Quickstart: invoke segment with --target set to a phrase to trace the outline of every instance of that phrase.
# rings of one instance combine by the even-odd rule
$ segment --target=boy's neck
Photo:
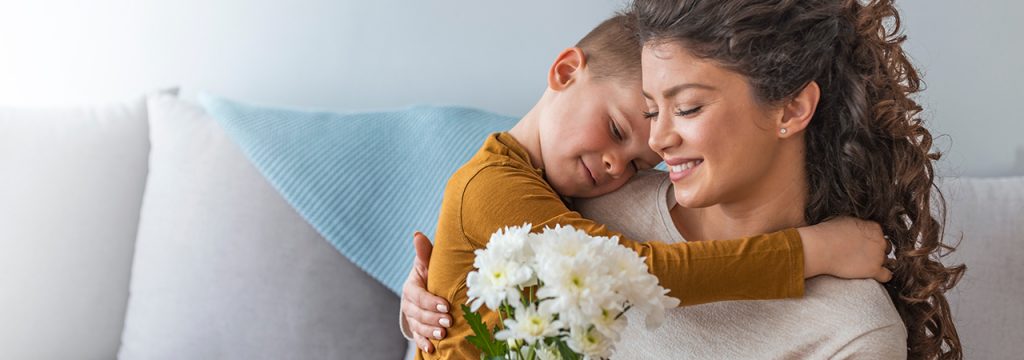
[[[539,102],[511,129],[507,132],[522,145],[528,154],[533,167],[543,170],[544,166],[540,141],[540,134],[539,130],[540,120],[541,105]]]

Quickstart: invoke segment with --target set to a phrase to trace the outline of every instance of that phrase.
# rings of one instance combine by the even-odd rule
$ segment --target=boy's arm
[[[592,235],[603,236],[618,236],[621,244],[634,250],[644,257],[650,272],[659,278],[661,285],[670,290],[669,295],[680,299],[685,306],[716,301],[751,299],[773,299],[802,297],[804,289],[804,251],[800,235],[795,229],[740,239],[700,242],[667,244],[662,242],[637,242],[623,236],[570,210],[544,180],[528,172],[509,167],[493,166],[481,170],[467,183],[462,204],[462,220],[464,236],[479,247],[484,247],[492,233],[502,227],[532,223],[535,231],[558,224],[571,225]]]
[[[799,266],[800,253],[791,254],[795,259],[761,253],[760,259],[750,253],[766,244],[782,244],[784,250],[793,239],[800,239],[808,265],[804,267],[804,278],[821,273],[847,278],[861,278],[872,277],[885,283],[892,274],[882,267],[885,245],[880,228],[877,223],[850,218],[837,218],[820,224],[798,228],[799,236],[792,229],[771,235],[730,241],[714,246],[716,242],[684,243],[669,246],[664,244],[638,244],[627,239],[624,243],[648,255],[646,260],[653,273],[683,276],[682,280],[669,284],[662,275],[662,285],[677,290],[673,294],[688,304],[739,297],[748,298],[751,291],[772,286],[785,290],[794,274],[781,274],[743,266],[757,261],[782,262],[786,266]],[[533,222],[536,231],[546,225],[569,224],[596,235],[618,235],[602,225],[594,223],[567,209],[543,180],[524,174],[509,174],[491,169],[484,172],[466,192],[468,198],[459,214],[470,223],[463,227],[477,247],[482,247],[493,231],[503,226]],[[430,294],[425,287],[427,270],[413,269],[403,291],[403,317],[416,324],[411,330],[420,347],[431,353],[434,347],[428,339],[433,337],[435,329],[441,332],[443,338],[452,318],[448,312],[453,310],[444,299]],[[716,283],[721,270],[732,274],[753,273],[755,281],[746,284],[733,281]],[[719,266],[740,265],[739,271],[707,265],[707,261],[724,261]],[[675,263],[666,259],[688,261],[706,259],[696,266],[684,264],[677,268]],[[428,246],[417,246],[417,256],[429,257]],[[490,177],[504,173],[506,180],[499,182]],[[429,240],[417,234],[421,243],[428,244]],[[687,287],[686,281],[696,282],[697,286]],[[787,249],[796,253],[794,244]],[[759,281],[757,276],[768,276]],[[726,256],[715,257],[716,252]],[[702,286],[711,289],[695,289]],[[442,318],[450,322],[441,323]]]

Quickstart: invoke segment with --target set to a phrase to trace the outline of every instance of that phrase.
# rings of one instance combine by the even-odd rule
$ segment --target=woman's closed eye
[[[688,110],[679,110],[674,114],[677,116],[683,117],[695,114],[701,111],[703,107],[704,106],[698,106]]]
[[[683,117],[695,114],[702,110],[703,106],[699,106],[694,108],[686,110],[678,110],[674,113],[677,116]],[[643,117],[650,120],[658,118],[659,112],[655,111],[651,112],[645,111],[643,113]]]

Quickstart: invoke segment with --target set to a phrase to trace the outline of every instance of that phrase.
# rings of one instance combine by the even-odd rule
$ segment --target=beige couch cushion
[[[141,359],[399,359],[407,347],[393,315],[398,307],[398,297],[347,260],[314,230],[271,186],[228,137],[222,128],[197,105],[171,97],[156,97],[149,100],[152,149],[133,268],[128,309],[119,357],[124,360]]]
[[[949,298],[967,359],[1003,359],[1020,358],[1018,347],[1024,343],[1024,265],[1024,177],[1005,178],[963,178],[946,180],[941,187],[948,201],[948,222],[945,237],[947,243],[955,244],[962,237],[958,250],[942,261],[946,264],[966,263],[968,269],[960,284],[950,292]]]

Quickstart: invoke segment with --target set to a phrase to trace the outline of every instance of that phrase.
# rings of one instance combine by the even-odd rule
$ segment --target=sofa
[[[203,107],[166,90],[119,102],[54,108],[0,108],[0,359],[399,359],[406,355],[410,345],[398,331],[398,295],[340,253],[283,198]],[[948,203],[946,242],[960,245],[944,262],[968,264],[967,276],[948,294],[967,358],[988,359],[1020,358],[1013,348],[1024,341],[1024,313],[1020,307],[1024,283],[1024,177],[980,178],[942,178],[939,186]]]

